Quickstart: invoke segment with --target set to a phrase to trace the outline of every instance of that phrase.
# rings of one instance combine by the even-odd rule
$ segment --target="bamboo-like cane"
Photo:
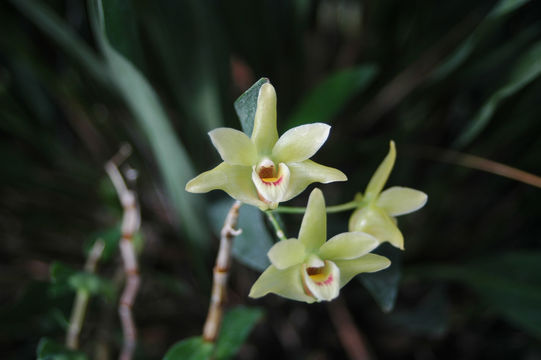
[[[120,300],[118,309],[124,336],[123,348],[119,357],[120,360],[131,360],[135,349],[137,336],[136,327],[133,318],[132,309],[139,286],[140,282],[136,253],[133,242],[134,235],[138,230],[140,226],[140,211],[137,202],[135,192],[128,189],[124,180],[117,166],[118,157],[126,157],[130,151],[122,147],[118,154],[105,165],[105,169],[111,180],[115,188],[123,209],[123,216],[121,229],[122,233],[122,237],[119,245],[121,254],[123,260],[126,283],[122,294]]]
[[[66,336],[66,347],[70,349],[78,349],[79,345],[79,336],[82,328],[90,295],[87,290],[81,289],[77,291],[72,310],[68,330]],[[84,270],[89,273],[94,273],[98,262],[101,257],[105,245],[103,240],[97,239],[94,243],[88,255]]]
[[[239,229],[235,229],[237,222],[239,213],[239,209],[242,203],[240,201],[236,201],[227,214],[220,236],[220,244],[215,266],[213,270],[213,280],[212,291],[208,314],[203,329],[203,339],[208,342],[215,342],[218,336],[221,324],[223,312],[223,305],[225,301],[227,280],[231,263],[231,255],[233,238],[243,231]]]

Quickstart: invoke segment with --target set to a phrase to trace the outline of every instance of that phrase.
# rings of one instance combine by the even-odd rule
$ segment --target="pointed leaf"
[[[392,187],[382,192],[378,198],[376,205],[386,211],[391,216],[397,216],[407,214],[415,211],[423,207],[426,203],[427,199],[427,195],[420,191],[414,189],[403,187]]]
[[[376,66],[372,64],[365,64],[357,67],[338,71],[330,75],[321,82],[304,97],[301,102],[292,115],[288,123],[288,129],[303,124],[318,122],[330,123],[335,115],[357,94],[364,90],[371,83],[378,71]]]
[[[87,356],[83,352],[69,349],[62,344],[60,344],[48,338],[41,338],[38,344],[36,353],[37,357],[37,360],[86,360]]]
[[[228,311],[225,315],[223,319],[219,337],[216,346],[214,357],[217,360],[227,360],[231,359],[235,356],[242,345],[248,337],[251,331],[258,321],[262,318],[264,314],[263,310],[256,308],[251,308],[240,306]]]
[[[206,342],[199,336],[197,337],[193,337],[182,340],[176,343],[168,350],[163,359],[164,360],[211,360],[214,347],[213,343]]]
[[[263,84],[269,83],[269,80],[266,78],[261,78],[255,83],[238,98],[234,103],[234,107],[239,118],[243,131],[246,135],[251,136],[253,131],[254,125],[254,120],[256,112],[257,107],[257,103],[260,89]]]
[[[242,132],[241,131],[229,128],[218,128],[209,132],[209,135],[213,144],[218,151],[222,159],[226,162],[232,165],[238,165],[251,166],[255,164],[257,160],[257,152],[255,146],[247,135]]]

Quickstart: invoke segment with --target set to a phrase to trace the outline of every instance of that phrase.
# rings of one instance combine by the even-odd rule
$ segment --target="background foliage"
[[[82,351],[91,357],[107,353],[114,357],[122,340],[114,303],[120,280],[115,274],[120,260],[115,252],[121,211],[112,187],[106,178],[102,166],[124,141],[133,144],[135,153],[128,162],[140,173],[135,187],[141,200],[143,221],[141,260],[142,287],[134,309],[140,337],[137,357],[143,359],[161,358],[176,341],[200,334],[207,308],[212,264],[217,245],[216,236],[228,204],[222,193],[195,196],[184,192],[185,183],[194,174],[213,167],[219,159],[205,132],[220,126],[240,128],[232,102],[261,76],[269,77],[277,90],[280,133],[298,124],[320,121],[333,125],[330,139],[314,160],[344,170],[350,181],[322,186],[328,205],[348,201],[363,188],[393,139],[397,142],[398,160],[388,185],[405,185],[428,192],[430,201],[422,211],[399,219],[407,249],[401,254],[379,249],[394,259],[394,266],[380,274],[363,276],[343,290],[342,300],[374,358],[416,359],[541,358],[540,188],[457,165],[462,160],[445,149],[475,154],[533,173],[540,174],[541,149],[539,100],[541,95],[541,3],[526,0],[418,2],[364,0],[227,1],[115,0],[85,2],[68,0],[13,0],[0,3],[0,155],[3,165],[0,180],[1,285],[0,344],[4,359],[31,359],[55,351],[55,342],[62,342],[75,288],[90,287],[94,293],[81,339]],[[298,304],[272,296],[254,302],[246,296],[265,260],[263,254],[274,241],[257,211],[245,205],[241,211],[240,225],[246,230],[234,249],[237,259],[230,281],[229,306],[242,305],[229,316],[253,323],[263,314],[237,358],[329,359],[346,358],[331,306]],[[97,277],[77,277],[91,243],[100,236],[108,245]],[[329,237],[345,229],[349,213],[329,215]],[[301,216],[282,216],[289,236],[296,234]],[[232,355],[228,346],[217,349],[224,358]],[[292,204],[305,205],[308,191]],[[248,244],[257,241],[257,251]]]

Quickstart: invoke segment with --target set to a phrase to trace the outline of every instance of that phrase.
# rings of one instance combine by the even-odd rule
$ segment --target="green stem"
[[[326,207],[326,213],[335,213],[355,209],[361,206],[363,202],[354,200],[343,204],[331,206]],[[301,214],[306,211],[306,207],[293,207],[281,206],[276,209],[271,211],[277,213]]]
[[[273,226],[276,232],[277,237],[282,241],[287,239],[277,220],[271,211],[266,211],[267,216],[269,220]]]

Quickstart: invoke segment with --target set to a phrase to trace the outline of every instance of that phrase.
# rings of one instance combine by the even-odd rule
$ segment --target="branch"
[[[79,289],[76,293],[75,301],[73,306],[68,329],[66,336],[66,346],[70,349],[78,349],[79,345],[79,335],[83,325],[89,298],[89,294],[87,290]],[[102,255],[105,244],[102,239],[97,239],[94,243],[88,255],[84,270],[89,273],[94,273],[98,262]]]
[[[276,235],[280,241],[288,239],[287,238],[285,234],[273,213],[270,211],[266,211],[267,216],[269,220],[275,229]]]
[[[124,160],[132,150],[127,146],[122,147],[116,155],[105,165],[105,169],[111,180],[115,188],[123,209],[123,216],[121,229],[122,233],[122,237],[119,245],[121,254],[123,260],[126,283],[122,294],[120,300],[118,309],[124,336],[124,344],[119,358],[122,360],[131,360],[136,346],[136,329],[132,313],[132,308],[140,283],[136,253],[134,248],[133,241],[134,234],[139,230],[140,224],[140,211],[136,199],[136,193],[128,189],[124,180],[119,170],[117,164]]]
[[[215,266],[213,270],[213,281],[211,299],[208,313],[203,330],[203,339],[208,342],[215,342],[218,336],[219,331],[222,319],[223,311],[222,306],[225,301],[227,280],[231,263],[231,254],[233,242],[233,238],[241,233],[241,229],[235,229],[237,222],[239,213],[239,209],[242,203],[236,200],[228,213],[225,220],[224,225],[221,231],[220,244]]]

